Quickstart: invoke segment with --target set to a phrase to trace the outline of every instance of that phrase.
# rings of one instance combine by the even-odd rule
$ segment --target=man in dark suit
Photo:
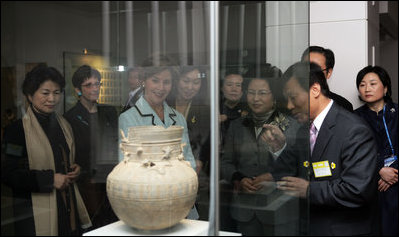
[[[335,63],[335,59],[333,51],[319,46],[311,46],[303,52],[302,56],[301,61],[309,61],[315,63],[320,66],[327,80],[331,77]],[[353,112],[353,106],[348,100],[341,96],[337,94],[330,91],[328,96],[335,101],[339,105],[351,112]]]
[[[298,171],[289,167],[279,175],[274,172],[273,176],[278,182],[278,187],[282,190],[302,198],[307,198],[310,206],[308,231],[310,235],[376,235],[378,228],[376,218],[377,191],[376,160],[377,152],[372,133],[368,127],[360,118],[344,109],[333,100],[328,97],[329,89],[325,77],[320,68],[315,63],[310,63],[310,81],[305,77],[296,77],[293,73],[299,68],[309,68],[309,64],[303,63],[297,63],[292,66],[284,73],[285,83],[284,92],[288,100],[288,107],[296,118],[305,125],[307,121],[306,114],[312,123],[310,127],[315,127],[313,133],[316,137],[314,144],[310,138],[310,147],[309,168],[307,173],[303,164],[307,163],[303,159],[309,152],[302,148],[304,155],[297,152],[294,157],[287,156],[289,148],[281,154],[276,163],[296,165]],[[304,103],[296,103],[306,89],[308,84],[309,107]],[[307,114],[305,108],[310,108]],[[285,169],[281,165],[280,170]],[[294,176],[283,176],[292,174]],[[296,162],[291,161],[296,158]]]
[[[140,69],[137,67],[133,68],[128,69],[128,81],[130,89],[129,95],[127,100],[122,109],[121,113],[122,113],[131,108],[136,102],[143,93],[142,84],[142,83],[139,78]]]

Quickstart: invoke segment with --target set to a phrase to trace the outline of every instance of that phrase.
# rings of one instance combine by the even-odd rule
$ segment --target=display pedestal
[[[151,235],[172,236],[208,236],[208,228],[209,222],[205,221],[192,220],[184,219],[176,225],[166,229],[160,230],[151,230],[153,231],[145,230],[139,230],[126,225],[123,221],[119,221],[85,233],[84,232],[83,236],[147,236]],[[232,236],[240,236],[241,234],[239,233],[220,231],[219,235]]]

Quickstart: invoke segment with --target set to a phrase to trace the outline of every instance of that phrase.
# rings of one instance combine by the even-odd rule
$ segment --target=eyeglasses
[[[81,86],[87,88],[91,88],[89,89],[93,88],[97,88],[103,85],[102,84],[101,82],[97,82],[95,83],[82,84]]]
[[[268,95],[272,93],[270,90],[257,90],[259,91],[253,90],[248,90],[247,93],[250,96],[256,96],[254,95],[264,96]]]

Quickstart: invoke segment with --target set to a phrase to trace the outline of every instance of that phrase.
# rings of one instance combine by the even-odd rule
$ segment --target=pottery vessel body
[[[193,206],[195,202],[198,188],[198,180],[196,172],[192,169],[189,162],[184,160],[181,140],[184,127],[172,126],[166,129],[159,126],[141,126],[139,127],[130,127],[127,138],[122,134],[122,138],[121,148],[124,154],[124,160],[119,163],[107,177],[107,194],[112,207],[119,219],[123,221],[128,225],[135,228],[145,230],[154,230],[167,228],[173,226],[186,217]]]

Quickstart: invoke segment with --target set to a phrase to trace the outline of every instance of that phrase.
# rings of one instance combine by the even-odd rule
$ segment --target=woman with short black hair
[[[68,122],[54,110],[60,102],[65,83],[64,78],[55,68],[39,65],[26,75],[22,88],[23,92],[29,103],[26,113],[22,118],[9,125],[6,129],[4,135],[6,159],[2,174],[2,179],[6,185],[10,186],[14,195],[15,235],[80,235],[83,229],[92,226],[85,207],[75,182],[80,175],[80,166],[74,162],[75,152],[73,132]]]
[[[391,94],[391,80],[388,74],[384,68],[377,66],[367,66],[358,72],[356,83],[360,96],[360,100],[365,101],[364,105],[355,110],[355,113],[362,117],[369,125],[374,133],[378,147],[378,151],[377,164],[379,172],[378,190],[379,195],[381,234],[398,236],[398,162],[397,158],[398,144],[398,105],[392,101]]]
[[[106,178],[118,161],[118,115],[114,106],[98,103],[101,86],[101,75],[98,70],[88,65],[81,65],[74,73],[72,77],[72,83],[79,98],[75,105],[63,115],[68,121],[73,129],[76,147],[76,163],[82,167],[81,176],[77,183],[91,219],[94,229],[109,224],[118,220],[112,209],[106,194]]]

